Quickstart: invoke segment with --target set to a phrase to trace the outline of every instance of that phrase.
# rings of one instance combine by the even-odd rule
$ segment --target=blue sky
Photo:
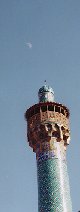
[[[55,101],[65,104],[70,110],[71,141],[67,151],[67,155],[68,169],[70,181],[71,194],[73,207],[73,212],[77,212],[80,208],[80,130],[80,58],[80,1],[78,0],[28,0],[6,0],[0,0],[0,113],[0,186],[0,211],[3,212],[38,212],[37,191],[37,182],[36,157],[28,145],[26,135],[26,123],[24,119],[24,114],[27,108],[38,102],[37,91],[44,83],[45,78],[48,84],[54,89],[55,95]]]

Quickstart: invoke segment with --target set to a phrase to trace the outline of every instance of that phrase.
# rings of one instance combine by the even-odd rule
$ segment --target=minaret
[[[39,103],[34,105],[27,110],[25,114],[25,117],[27,121],[27,134],[29,145],[34,150],[32,151],[36,153],[37,167],[38,191],[38,212],[72,212],[72,207],[70,195],[69,181],[67,169],[66,154],[66,150],[70,140],[69,118],[69,111],[67,107],[61,104],[54,101],[54,94],[53,89],[49,86],[45,85],[39,89],[38,95],[39,99]]]

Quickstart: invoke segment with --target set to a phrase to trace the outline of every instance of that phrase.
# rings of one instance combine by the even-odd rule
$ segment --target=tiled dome
[[[54,102],[54,93],[53,89],[49,86],[46,85],[42,86],[39,90],[38,94],[39,100],[39,102]]]

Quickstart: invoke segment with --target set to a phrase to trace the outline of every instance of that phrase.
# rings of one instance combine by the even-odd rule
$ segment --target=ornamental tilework
[[[56,156],[56,158],[60,158],[61,157],[64,161],[66,157],[66,152],[64,148],[64,143],[62,142],[57,142],[56,139],[54,140],[50,140],[50,142],[43,142],[41,145],[41,149],[39,145],[37,146],[36,153],[36,159],[40,161],[46,160],[50,158],[54,158],[52,157]],[[42,147],[43,145],[43,149]]]
[[[68,178],[66,160],[64,161],[61,160],[61,162],[55,157],[53,158],[41,161],[37,161],[37,166],[38,184],[38,211],[41,212],[61,212],[72,212],[71,202],[70,197],[69,185]],[[60,172],[64,174],[61,176]],[[60,168],[60,163],[61,163],[61,167]]]

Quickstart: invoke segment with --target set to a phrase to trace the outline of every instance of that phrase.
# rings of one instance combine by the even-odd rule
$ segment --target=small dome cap
[[[53,89],[49,86],[46,85],[42,86],[39,90],[38,94],[39,100],[39,102],[54,102],[54,93]]]

